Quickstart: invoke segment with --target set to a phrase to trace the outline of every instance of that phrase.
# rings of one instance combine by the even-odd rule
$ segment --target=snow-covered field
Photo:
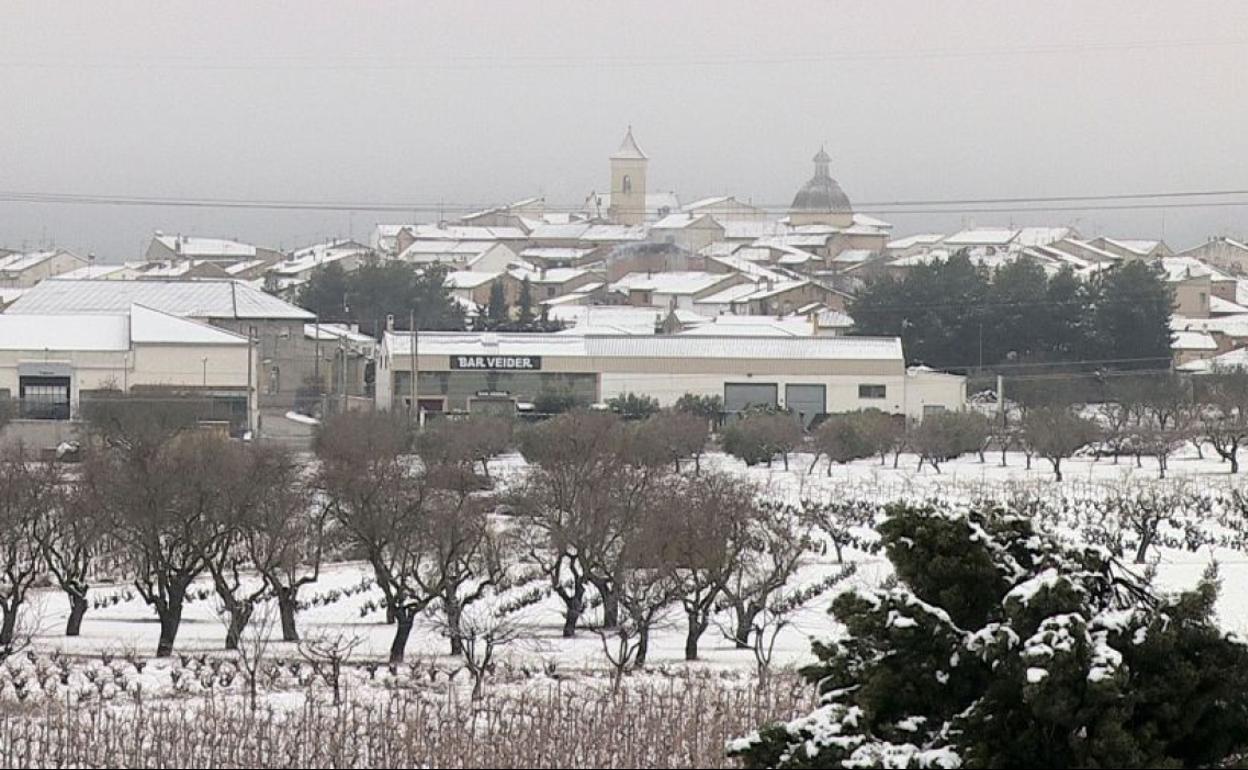
[[[942,465],[939,475],[929,468],[915,472],[916,458],[902,455],[900,468],[870,460],[833,467],[829,476],[822,461],[809,473],[810,455],[794,455],[789,472],[780,465],[748,467],[728,456],[713,454],[703,459],[703,466],[745,475],[775,497],[855,497],[881,500],[932,496],[957,499],[1023,490],[1054,495],[1060,490],[1087,496],[1110,490],[1144,488],[1158,483],[1156,465],[1147,459],[1139,469],[1133,459],[1111,460],[1070,459],[1064,465],[1066,481],[1056,485],[1047,464],[1037,459],[1029,472],[1021,454],[1010,454],[1002,468],[1000,454],[990,454],[983,464],[973,455]],[[93,587],[93,605],[108,597],[110,606],[90,609],[77,639],[61,635],[68,609],[64,596],[54,589],[39,590],[32,603],[32,616],[37,618],[37,647],[42,651],[57,650],[72,656],[96,656],[103,652],[150,654],[155,648],[160,628],[151,609],[126,585]],[[345,632],[362,638],[354,658],[384,660],[394,631],[377,608],[381,593],[376,589],[357,590],[370,573],[365,563],[341,563],[325,569],[319,582],[305,588],[300,598],[315,605],[298,615],[301,629],[308,634]],[[511,666],[566,671],[604,668],[606,664],[600,640],[590,632],[568,639],[560,637],[561,602],[552,598],[523,612],[524,635],[501,651],[500,660]],[[1207,547],[1195,552],[1166,548],[1154,549],[1160,585],[1179,589],[1193,585],[1212,560],[1217,560],[1225,586],[1218,611],[1227,630],[1248,631],[1248,554],[1228,549]],[[703,637],[699,662],[684,662],[684,618],[677,606],[667,615],[651,644],[650,666],[752,670],[756,664],[751,650],[738,650],[714,627]],[[203,596],[187,606],[176,650],[187,655],[221,651],[225,634],[209,584],[203,580],[191,593]],[[835,624],[827,613],[829,594],[813,599],[780,635],[774,662],[779,666],[799,664],[809,659],[809,639],[836,633]],[[1169,485],[1179,481],[1196,490],[1223,488],[1238,482],[1221,462],[1187,452],[1172,459]],[[419,621],[407,648],[408,658],[453,666],[446,641],[430,618]],[[845,557],[858,563],[858,572],[834,590],[878,582],[891,571],[883,556],[849,551]],[[830,548],[827,556],[812,555],[793,584],[809,584],[838,569]],[[493,469],[503,482],[522,472],[523,461],[514,455],[496,459]],[[269,650],[269,656],[297,658],[295,646],[277,642]],[[345,589],[356,592],[327,603],[324,598]]]

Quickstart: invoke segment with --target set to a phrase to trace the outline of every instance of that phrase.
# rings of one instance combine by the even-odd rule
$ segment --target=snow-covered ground
[[[972,456],[944,464],[939,475],[929,468],[915,472],[916,458],[903,455],[898,469],[871,459],[833,468],[830,477],[822,460],[809,474],[810,455],[793,455],[788,472],[779,464],[749,468],[732,458],[716,453],[703,458],[703,466],[745,475],[777,497],[821,496],[885,498],[935,496],[965,498],[989,492],[1024,488],[1052,493],[1058,489],[1047,463],[1037,460],[1027,472],[1021,455],[1011,454],[1002,468],[1000,454],[990,454],[984,464]],[[102,652],[152,654],[160,631],[153,611],[126,585],[93,587],[93,600],[116,596],[117,603],[88,611],[79,638],[65,638],[62,633],[68,609],[64,596],[54,589],[39,590],[31,607],[39,629],[36,645],[43,652],[58,650],[70,655],[97,655]],[[501,652],[501,659],[514,666],[536,667],[552,666],[561,671],[604,668],[606,664],[600,640],[588,631],[566,640],[560,636],[560,601],[553,597],[525,611],[526,634]],[[1211,561],[1217,559],[1225,586],[1218,610],[1227,630],[1248,631],[1248,554],[1207,547],[1196,552],[1160,548],[1155,554],[1160,585],[1179,589],[1193,585]],[[381,598],[378,589],[368,588],[328,603],[319,601],[298,616],[301,629],[307,634],[346,632],[363,638],[355,658],[385,660],[394,628],[385,623],[383,611],[368,608]],[[750,670],[756,665],[751,650],[738,650],[714,627],[702,639],[700,661],[688,665],[683,658],[685,621],[678,607],[672,609],[652,641],[649,664],[715,670],[728,668]],[[1141,487],[1157,483],[1156,464],[1146,459],[1142,469],[1126,457],[1115,465],[1111,460],[1069,459],[1064,465],[1066,480],[1059,488],[1087,495],[1103,490]],[[176,647],[179,654],[221,651],[225,634],[208,582],[202,581],[192,593],[202,596],[187,607]],[[810,659],[810,639],[836,633],[835,624],[827,613],[830,594],[812,600],[780,636],[774,661],[779,666],[799,664]],[[1223,463],[1187,452],[1172,459],[1170,476],[1200,489],[1238,483]],[[325,569],[319,582],[304,589],[302,601],[357,587],[370,575],[366,564],[345,562]],[[408,659],[455,665],[432,619],[421,620],[408,645]],[[877,583],[892,571],[883,556],[849,552],[845,556],[859,564],[858,572],[836,589]],[[793,585],[810,584],[838,569],[829,549],[829,556],[812,556]],[[523,472],[523,461],[513,455],[494,460],[492,469],[503,484]],[[275,643],[270,656],[297,658],[295,646]]]

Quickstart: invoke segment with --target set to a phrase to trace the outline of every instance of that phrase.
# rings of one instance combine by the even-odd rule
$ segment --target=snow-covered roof
[[[1248,348],[1239,348],[1213,357],[1192,361],[1177,367],[1181,371],[1192,373],[1205,373],[1221,369],[1248,369]]]
[[[0,316],[0,350],[51,351],[123,351],[129,349],[129,318],[122,314],[101,315],[55,314],[23,315],[3,312]]]
[[[253,245],[229,239],[211,238],[192,236],[168,235],[157,233],[153,238],[176,253],[188,257],[215,257],[254,258],[258,249]]]
[[[593,252],[592,248],[556,247],[530,247],[521,251],[520,257],[526,259],[533,259],[555,261],[574,261],[582,259]]]
[[[377,341],[374,337],[353,330],[343,324],[323,323],[319,325],[313,324],[305,324],[304,329],[305,338],[316,340],[319,332],[319,339],[323,341],[335,341],[341,339],[364,345],[376,345]]]
[[[160,344],[221,345],[247,345],[247,337],[203,323],[184,318],[134,303],[130,309],[129,315],[130,325],[130,340],[135,343]]]
[[[701,208],[712,206],[732,200],[732,196],[714,196],[699,199],[685,205],[686,210],[691,211]]]
[[[81,258],[69,252],[62,250],[47,250],[43,251],[20,253],[13,253],[0,256],[0,273],[19,273],[37,266],[61,254],[67,254],[81,260]]]
[[[649,158],[641,149],[636,142],[632,134],[630,126],[620,146],[609,158],[613,160],[618,159],[628,159],[645,160]]]
[[[1220,315],[1248,314],[1248,308],[1237,303],[1228,301],[1220,297],[1211,294],[1209,298],[1210,305],[1209,309],[1211,314]]]
[[[775,281],[782,281],[788,279],[791,274],[786,271],[778,271],[770,268],[756,260],[752,260],[736,255],[719,256],[709,257],[710,261],[723,266],[732,271],[741,273],[756,279],[763,279]]]
[[[708,289],[731,278],[730,274],[711,273],[702,271],[673,271],[651,273],[635,272],[626,274],[610,285],[610,290],[626,292],[636,290],[649,291],[661,294],[694,294]]]
[[[446,274],[445,283],[451,289],[470,289],[479,287],[493,281],[502,274],[498,272],[456,271],[451,271]]]
[[[531,284],[562,284],[589,274],[588,270],[577,268],[554,268],[540,269],[517,267],[509,270],[510,275],[521,281],[528,279]]]
[[[868,249],[849,249],[837,254],[831,261],[835,263],[850,264],[862,263],[871,260],[877,253]]]
[[[1060,226],[1056,227],[1024,227],[1018,230],[1014,243],[1019,246],[1025,247],[1030,246],[1045,246],[1061,240],[1071,236],[1074,232],[1071,227]]]
[[[580,358],[758,359],[779,360],[859,360],[892,361],[901,366],[904,362],[900,337],[809,336],[805,337],[756,337],[744,335],[575,335],[528,333],[423,332],[419,334],[419,354],[424,355],[520,355]],[[403,356],[411,353],[412,334],[387,332],[383,343],[397,365],[402,366]]]
[[[1235,279],[1194,257],[1187,257],[1175,256],[1161,259],[1158,262],[1166,275],[1166,280],[1173,282],[1178,282],[1190,279],[1207,277],[1215,281],[1231,281]]]
[[[647,236],[647,227],[643,225],[626,225],[596,224],[590,226],[580,237],[582,241],[593,242],[635,241],[644,240]]]
[[[590,230],[592,225],[582,222],[558,224],[543,223],[532,230],[528,237],[534,240],[581,240]]]
[[[1218,346],[1216,341],[1209,333],[1196,331],[1181,331],[1172,333],[1171,348],[1175,350],[1216,350]]]
[[[270,319],[294,320],[314,318],[313,314],[242,282],[229,280],[183,281],[135,281],[51,280],[39,283],[6,310],[6,314],[119,313],[136,304],[178,316],[197,318]]]
[[[1157,240],[1127,239],[1102,238],[1107,243],[1112,244],[1141,256],[1146,256],[1159,246],[1161,242]]]
[[[893,224],[868,215],[859,213],[854,213],[852,219],[855,225],[870,227],[879,230],[892,230]]]
[[[1018,236],[1019,231],[1015,229],[995,228],[973,228],[960,231],[945,239],[945,244],[952,247],[956,247],[976,245],[983,245],[1004,246],[1012,242]]]
[[[609,329],[618,333],[641,334],[654,334],[657,324],[663,320],[664,311],[658,308],[644,307],[589,305],[562,305],[550,308],[547,315],[552,320],[559,321],[570,325],[563,333],[590,334]]]
[[[123,312],[107,313],[0,314],[0,349],[42,351],[128,351],[134,344],[221,345],[248,345],[246,338],[225,330],[135,304]]]
[[[681,334],[706,335],[734,335],[780,337],[805,337],[814,336],[817,331],[816,325],[808,318],[803,316],[787,316],[778,318],[774,316],[725,314],[714,317],[710,322],[685,330]],[[820,322],[818,328],[842,328],[840,324],[824,324]]]
[[[938,233],[923,233],[908,236],[888,242],[887,249],[901,250],[923,245],[929,246],[938,243],[945,238],[944,234]]]
[[[112,264],[96,264],[81,267],[54,277],[57,280],[71,280],[102,279],[115,274],[136,269],[136,263]]]
[[[466,225],[417,224],[404,226],[416,240],[458,240],[481,241],[514,240],[525,240],[528,236],[521,228],[505,226],[493,227]]]
[[[1243,338],[1248,337],[1248,314],[1218,316],[1207,318],[1188,317],[1175,314],[1171,316],[1170,327],[1174,332],[1185,331],[1199,331],[1222,334],[1234,338]]]

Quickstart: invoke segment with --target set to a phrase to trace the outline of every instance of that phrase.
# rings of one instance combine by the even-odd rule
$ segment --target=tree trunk
[[[636,655],[634,661],[634,669],[640,669],[644,667],[647,658],[649,641],[649,626],[641,626],[638,631],[638,643]]]
[[[1230,469],[1231,474],[1235,474],[1238,473],[1239,467],[1237,453],[1231,453],[1228,459],[1229,459],[1231,468]]]
[[[255,606],[245,602],[236,603],[233,609],[228,610],[229,618],[225,641],[225,649],[230,651],[237,650],[244,630],[248,623]]]
[[[65,635],[68,637],[74,637],[79,636],[82,622],[88,607],[88,603],[85,597],[75,594],[69,594],[70,608],[70,613],[67,621]]]
[[[578,585],[572,597],[565,599],[565,604],[564,623],[562,633],[563,638],[571,638],[575,635],[575,631],[581,614],[583,610],[583,595],[584,591],[583,586]]]
[[[460,632],[460,620],[462,612],[462,608],[458,599],[448,600],[444,596],[444,606],[446,614],[447,626],[450,644],[450,654],[457,657],[463,653],[463,644]]]
[[[156,653],[156,657],[168,657],[172,655],[180,625],[183,606],[183,599],[182,592],[178,592],[177,596],[170,597],[163,611],[157,606],[157,610],[160,624],[160,635]]]
[[[3,608],[4,615],[2,624],[0,624],[0,647],[8,647],[14,640],[18,611],[21,603],[16,601],[10,606],[6,604]]]
[[[616,628],[619,624],[619,606],[618,597],[612,585],[610,580],[602,578],[591,578],[590,581],[598,592],[602,600],[603,627],[607,629]]]
[[[688,619],[688,628],[685,643],[685,661],[693,661],[698,659],[698,647],[699,639],[707,627],[708,623],[699,619],[700,613],[696,612],[687,613]]]
[[[735,618],[734,645],[736,649],[751,649],[750,638],[752,631],[752,623],[758,612],[753,606],[747,606],[744,601],[735,600],[733,604]]]
[[[1063,479],[1061,468],[1061,459],[1057,458],[1052,460],[1053,469],[1055,474],[1055,480],[1060,483]]]
[[[294,588],[277,587],[276,592],[283,642],[299,642],[299,637],[296,622],[296,600]]]
[[[414,624],[414,614],[404,611],[395,611],[396,629],[389,656],[389,663],[393,665],[399,664],[404,661],[406,646]]]

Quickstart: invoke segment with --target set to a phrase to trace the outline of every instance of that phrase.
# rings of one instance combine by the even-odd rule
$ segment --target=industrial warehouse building
[[[255,389],[259,372],[256,347],[245,336],[135,304],[123,311],[95,314],[0,314],[0,398],[17,400],[17,416],[4,431],[4,441],[19,440],[41,449],[74,437],[83,402],[117,392],[157,399],[192,399],[201,419],[220,423],[236,433],[256,427]]]
[[[783,406],[809,420],[820,414],[872,408],[917,419],[934,410],[960,409],[965,402],[965,378],[921,368],[906,369],[899,338],[839,337],[766,338],[725,335],[578,335],[562,334],[426,333],[386,332],[379,354],[376,396],[379,409],[409,409],[411,401],[413,367],[417,372],[417,399],[421,411],[478,411],[525,407],[545,393],[571,394],[580,403],[598,403],[628,392],[652,396],[666,407],[686,393],[721,396],[729,413],[754,405]]]

